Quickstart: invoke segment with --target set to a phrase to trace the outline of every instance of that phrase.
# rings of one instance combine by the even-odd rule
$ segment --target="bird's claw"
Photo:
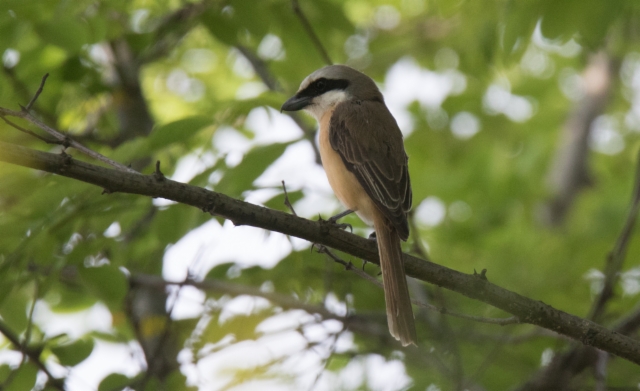
[[[353,228],[351,224],[347,223],[338,223],[338,220],[347,215],[353,213],[353,211],[349,210],[347,210],[343,212],[331,217],[327,220],[322,219],[322,217],[318,217],[320,221],[328,223],[333,226],[339,229],[344,230],[349,229],[352,234],[353,232]]]
[[[335,220],[332,220],[331,217],[328,221],[327,219],[328,222],[337,228],[342,230],[346,230],[348,228],[352,234],[353,230],[352,225],[348,223],[339,223]]]

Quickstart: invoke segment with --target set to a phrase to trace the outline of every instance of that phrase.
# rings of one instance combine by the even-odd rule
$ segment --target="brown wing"
[[[376,101],[350,101],[339,104],[333,113],[330,124],[330,141],[332,148],[338,152],[348,170],[354,174],[367,193],[397,230],[401,239],[406,240],[409,234],[406,212],[411,208],[412,194],[407,163],[408,159],[404,150],[402,134],[394,118],[383,103]]]

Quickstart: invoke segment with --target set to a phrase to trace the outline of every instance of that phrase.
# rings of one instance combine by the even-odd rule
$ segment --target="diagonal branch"
[[[377,264],[379,260],[375,243],[326,224],[308,220],[282,212],[255,205],[198,187],[176,182],[166,178],[159,180],[156,176],[118,171],[75,160],[69,157],[37,151],[0,141],[0,161],[50,172],[99,186],[111,192],[120,192],[167,199],[199,208],[206,212],[229,220],[238,225],[249,225],[297,237],[333,248]],[[405,270],[409,276],[437,285],[494,306],[518,317],[521,322],[533,324],[567,336],[582,343],[608,352],[640,365],[640,342],[610,330],[593,322],[561,311],[541,302],[520,295],[489,282],[484,274],[478,275],[465,274],[434,263],[404,253]]]
[[[134,174],[138,172],[126,166],[114,161],[99,153],[94,151],[71,139],[67,136],[42,122],[25,110],[21,111],[16,111],[0,107],[0,117],[8,116],[22,118],[30,122],[51,135],[65,145],[71,146],[84,154],[109,165],[121,171]],[[13,123],[7,122],[11,125]]]
[[[552,196],[546,207],[546,222],[551,225],[561,225],[579,192],[591,184],[588,166],[589,153],[588,144],[592,121],[598,116],[603,113],[609,100],[616,71],[614,61],[603,52],[590,55],[589,63],[582,75],[585,83],[585,94],[567,118],[562,130],[560,143],[548,174],[548,186]]]
[[[26,111],[32,110],[31,109],[41,93],[42,93],[44,86],[45,83],[50,73],[46,73],[43,77],[41,81],[40,85],[38,89],[32,98],[24,109]]]
[[[312,26],[300,7],[298,0],[292,0],[292,7],[296,15],[300,20],[303,27],[309,36],[317,50],[326,64],[332,66],[333,62],[327,52],[319,38],[315,32]]]
[[[249,49],[247,47],[240,45],[235,45],[236,49],[249,61],[253,69],[270,91],[278,92],[282,92],[282,89],[275,78],[269,70],[265,62]],[[315,140],[316,129],[306,123],[298,112],[289,112],[287,113],[304,133],[306,139],[310,142],[315,154],[317,164],[322,165],[319,148]]]

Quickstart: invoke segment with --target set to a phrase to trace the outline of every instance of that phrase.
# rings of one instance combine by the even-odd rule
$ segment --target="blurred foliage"
[[[628,0],[595,1],[331,0],[301,0],[299,4],[333,61],[360,68],[390,92],[394,86],[385,84],[398,68],[420,78],[399,95],[408,96],[405,146],[409,155],[417,228],[405,249],[426,245],[433,260],[466,273],[487,268],[490,281],[576,315],[586,317],[602,277],[603,265],[624,221],[634,180],[634,160],[640,144],[640,35],[639,2]],[[33,112],[98,152],[150,174],[157,159],[168,176],[189,158],[201,168],[181,179],[241,198],[269,190],[265,205],[286,211],[281,187],[260,187],[256,181],[293,143],[309,143],[307,139],[263,144],[245,124],[248,114],[264,105],[276,109],[309,73],[325,64],[287,0],[213,0],[200,3],[179,0],[33,1],[3,0],[0,5],[1,106],[16,109],[30,100],[45,72],[51,74]],[[98,389],[211,389],[205,376],[191,370],[238,345],[254,349],[287,330],[264,331],[271,320],[285,316],[281,308],[256,299],[253,311],[229,316],[224,309],[238,298],[207,291],[202,313],[192,319],[164,321],[165,295],[158,293],[159,309],[145,316],[126,278],[139,273],[162,275],[164,252],[211,217],[192,208],[129,195],[101,195],[101,188],[3,163],[0,167],[0,318],[29,347],[42,349],[41,359],[61,375],[72,374],[102,342],[116,343],[127,349],[142,345],[145,353],[172,343],[189,357],[181,370],[172,352],[164,370],[136,375],[117,373],[95,380]],[[309,388],[315,379],[295,368],[303,352],[322,346],[331,354],[319,383],[334,389],[377,389],[383,387],[357,370],[376,372],[370,364],[381,354],[389,365],[402,360],[411,383],[393,384],[389,389],[472,389],[503,390],[519,386],[541,367],[541,359],[566,347],[561,340],[538,335],[530,325],[495,327],[418,311],[420,348],[403,352],[386,335],[382,290],[299,244],[273,268],[248,267],[235,259],[204,272],[208,277],[294,296],[307,304],[342,306],[370,318],[373,332],[354,332],[352,344],[339,343],[345,332],[316,317],[290,327],[291,342],[305,337],[315,324],[331,330],[322,341],[305,340],[301,348],[256,364],[212,370],[229,381],[225,389],[274,384],[286,389]],[[617,65],[608,109],[594,121],[588,152],[593,185],[580,194],[562,225],[551,227],[544,223],[544,206],[550,196],[547,180],[565,119],[585,94],[582,72],[595,52],[605,52]],[[609,326],[635,308],[640,290],[639,241],[632,240],[620,282],[603,322]],[[0,367],[0,389],[24,390],[45,385],[33,362],[21,359],[15,346],[0,337],[3,352],[13,351],[18,359]],[[52,335],[47,326],[58,316],[85,313],[96,306],[106,306],[112,322],[85,335]],[[435,303],[463,313],[491,317],[507,316],[497,309],[418,283],[414,288]],[[608,363],[607,385],[632,387],[640,382],[639,368],[619,359]],[[61,151],[0,122],[0,140],[54,152]],[[288,193],[294,204],[311,197],[313,189],[291,188]],[[239,151],[219,143],[222,131],[248,147]],[[575,383],[589,389],[597,380],[586,372]],[[280,90],[268,92],[260,73],[265,71]],[[364,226],[352,215],[344,220],[358,229]],[[50,319],[37,318],[43,307],[51,311]],[[253,53],[253,63],[242,52]],[[521,336],[525,343],[509,342]]]

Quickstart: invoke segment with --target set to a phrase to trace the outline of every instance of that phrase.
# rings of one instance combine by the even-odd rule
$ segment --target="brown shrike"
[[[319,140],[321,159],[330,184],[339,200],[369,225],[373,225],[376,232],[385,296],[389,332],[405,346],[416,342],[414,319],[405,274],[400,240],[407,240],[409,233],[407,214],[412,204],[412,193],[407,163],[408,159],[404,149],[402,134],[394,118],[386,106],[382,95],[373,80],[362,73],[344,65],[333,65],[319,69],[304,79],[297,93],[283,104],[282,110],[289,111],[305,110],[315,117],[319,124]]]

